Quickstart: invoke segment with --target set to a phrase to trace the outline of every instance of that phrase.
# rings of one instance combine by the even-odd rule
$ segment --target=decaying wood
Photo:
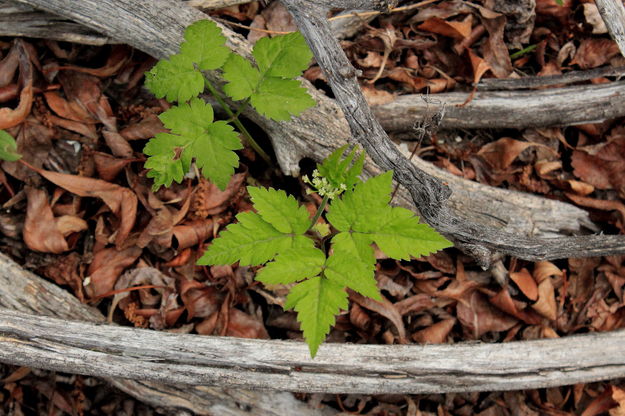
[[[440,128],[519,128],[574,125],[599,122],[625,116],[625,80],[606,84],[573,86],[553,89],[522,91],[478,91],[470,103],[463,105],[470,93],[450,92],[433,95],[426,101],[423,95],[407,95],[399,96],[392,102],[372,107],[373,113],[387,132],[409,132],[414,129],[415,122],[421,121],[426,113],[445,107],[445,116],[442,120]]]
[[[621,0],[595,0],[595,3],[602,18],[607,28],[610,35],[617,44],[622,55],[625,56],[625,8]]]
[[[111,39],[95,31],[84,26],[52,14],[37,10],[30,6],[22,4],[9,0],[0,0],[0,36],[19,36],[39,38],[71,42],[94,45],[101,45],[112,42]]]
[[[538,235],[552,236],[555,232],[561,235],[580,228],[588,221],[586,214],[570,205],[548,200],[531,195],[501,190],[456,178],[417,158],[411,164],[388,142],[376,143],[372,153],[380,163],[388,152],[398,164],[380,164],[383,168],[394,167],[403,183],[426,199],[417,199],[422,216],[473,253],[485,267],[499,252],[527,259],[556,258],[619,253],[625,250],[623,239],[616,236],[595,236],[586,238],[554,239],[537,239],[531,237]],[[162,58],[177,52],[186,25],[208,16],[183,4],[166,0],[154,0],[147,4],[138,0],[82,0],[80,10],[76,9],[74,0],[18,0],[33,6],[62,16],[88,26],[122,42],[129,44],[158,58]],[[244,115],[263,128],[272,141],[281,168],[287,174],[298,175],[300,159],[308,157],[319,160],[352,138],[340,108],[334,102],[307,84],[318,105],[290,122],[276,122],[266,119],[251,109],[245,110]],[[416,189],[416,178],[420,176],[433,183],[447,182],[454,194],[467,196],[463,189],[471,188],[474,192],[467,198],[451,197],[443,216],[438,214],[445,198],[450,193],[437,194],[427,187]],[[247,41],[227,28],[223,27],[229,45],[235,52],[250,57],[250,46]],[[367,164],[367,174],[374,174],[380,171],[372,164]],[[407,203],[416,196],[402,192],[403,202]],[[422,173],[415,176],[417,168],[436,176],[439,180]],[[316,19],[327,28],[324,12]],[[566,221],[561,220],[560,211],[570,213]],[[218,74],[208,74],[214,82],[220,82]],[[542,205],[541,211],[531,209]]]
[[[153,381],[138,381],[116,378],[106,380],[111,384],[141,401],[156,407],[191,411],[195,414],[202,415],[208,414],[215,415],[242,416],[256,415],[271,416],[282,416],[294,412],[299,415],[312,416],[329,416],[337,413],[328,410],[312,409],[304,403],[297,400],[289,393],[247,391],[242,389],[224,388],[204,386],[182,386],[168,385]],[[23,269],[5,255],[0,254],[0,308],[5,311],[11,310],[30,315],[32,319],[39,319],[32,314],[61,318],[61,322],[72,320],[86,321],[85,325],[90,325],[95,332],[100,328],[107,328],[104,316],[96,309],[80,303],[76,298],[56,285],[41,278]],[[0,329],[0,340],[5,334]],[[33,365],[34,368],[44,368],[45,366]],[[96,372],[95,376],[105,376]]]
[[[358,10],[352,10],[348,11],[344,11],[336,15],[331,21],[331,27],[333,32],[338,39],[344,39],[352,37],[362,29],[367,24],[373,20],[373,19],[378,16],[374,15],[360,16]]]
[[[213,9],[217,9],[249,3],[253,0],[187,0],[186,3],[190,6],[209,10]]]
[[[314,360],[310,359],[307,345],[302,342],[269,341],[222,337],[210,337],[77,322],[0,309],[0,361],[13,364],[81,374],[149,380],[175,385],[215,385],[251,389],[309,392],[376,394],[405,394],[529,389],[625,377],[625,331],[552,339],[494,344],[468,343],[453,345],[379,345],[323,344]]]

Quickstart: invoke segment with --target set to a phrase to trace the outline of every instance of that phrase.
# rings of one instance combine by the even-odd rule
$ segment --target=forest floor
[[[0,249],[27,269],[58,283],[84,302],[96,306],[115,323],[163,331],[256,338],[302,339],[294,312],[282,310],[286,288],[266,288],[254,280],[255,268],[231,266],[198,267],[194,263],[214,236],[241,212],[252,208],[244,186],[254,183],[286,189],[315,211],[319,200],[307,194],[301,178],[286,178],[247,149],[240,151],[243,164],[224,192],[192,172],[182,183],[154,192],[143,168],[145,142],[164,129],[157,116],[170,105],[151,96],[142,86],[144,73],[156,62],[151,57],[122,45],[95,47],[47,40],[2,38],[0,42],[0,103],[14,112],[0,111],[0,126],[20,121],[7,131],[16,138],[23,162],[2,162],[0,173]],[[459,250],[449,249],[425,258],[396,262],[379,253],[376,279],[385,299],[381,302],[351,296],[350,308],[339,316],[327,342],[374,343],[456,343],[464,341],[504,342],[556,337],[596,331],[610,331],[625,327],[625,260],[623,256],[532,262],[506,257],[499,271],[484,271]],[[592,1],[537,0],[535,8],[498,14],[489,0],[474,6],[461,1],[423,2],[363,23],[357,33],[342,41],[344,49],[360,73],[362,89],[371,105],[391,102],[399,95],[422,93],[428,101],[445,91],[471,91],[479,79],[561,74],[606,66],[622,67],[625,61],[603,26]],[[432,136],[419,141],[419,128],[393,139],[418,156],[462,178],[572,203],[588,211],[602,233],[625,233],[625,126],[620,119],[600,123],[565,127],[437,131],[429,125]],[[600,415],[625,415],[625,382],[615,381],[525,391],[383,396],[298,394],[298,398],[315,406],[327,406],[350,415]],[[151,414],[156,411],[108,387],[98,379],[0,365],[0,414]],[[254,2],[208,13],[253,41],[265,36],[297,29],[281,4]],[[304,76],[331,96],[320,69],[313,63]],[[34,93],[19,100],[20,87],[31,81]],[[614,78],[600,76],[585,83],[608,83]],[[41,169],[65,174],[42,178]],[[303,174],[311,172],[313,163],[302,163]]]

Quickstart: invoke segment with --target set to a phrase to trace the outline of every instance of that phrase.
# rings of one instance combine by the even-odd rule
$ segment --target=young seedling
[[[172,133],[158,133],[146,146],[144,151],[149,157],[145,165],[149,169],[148,176],[154,179],[154,188],[171,185],[173,181],[180,182],[194,160],[204,176],[224,190],[238,163],[239,159],[235,151],[242,148],[238,135],[229,123],[233,123],[253,149],[269,163],[270,158],[255,141],[238,118],[247,105],[251,105],[261,114],[276,121],[287,120],[316,104],[296,78],[308,67],[312,55],[301,34],[297,33],[271,38],[263,38],[257,42],[252,52],[256,65],[232,52],[225,46],[226,40],[218,26],[210,20],[201,20],[187,27],[179,53],[157,63],[146,75],[146,86],[156,97],[179,103],[159,116],[166,128],[170,129]],[[227,82],[222,91],[233,100],[241,102],[235,113],[225,102],[222,93],[201,72],[210,70],[221,70]],[[198,97],[206,88],[231,118],[226,121],[215,121],[212,107]]]
[[[0,160],[11,161],[15,161],[19,160],[22,156],[17,152],[17,145],[14,138],[10,134],[3,130],[0,130]]]
[[[256,275],[257,280],[267,285],[294,284],[286,298],[285,309],[295,309],[312,357],[316,354],[340,310],[348,308],[347,288],[377,300],[381,299],[375,278],[375,261],[373,242],[388,256],[395,259],[409,260],[411,256],[418,257],[452,246],[450,242],[426,224],[419,223],[419,218],[405,208],[389,206],[392,188],[392,170],[362,182],[358,177],[362,171],[364,155],[357,156],[354,149],[343,159],[344,148],[340,148],[328,157],[313,174],[313,179],[304,178],[323,199],[316,214],[310,219],[308,211],[284,191],[270,188],[247,187],[255,212],[244,212],[237,215],[237,222],[228,226],[212,243],[197,263],[203,265],[228,265],[237,262],[242,266],[264,266]],[[317,232],[315,226],[330,200],[326,217],[332,228],[329,234]]]

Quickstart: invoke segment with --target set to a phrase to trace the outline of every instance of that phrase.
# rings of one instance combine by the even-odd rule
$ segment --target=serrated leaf
[[[324,253],[319,249],[312,247],[301,247],[287,250],[277,255],[275,260],[267,264],[256,276],[256,280],[260,281],[266,284],[288,284],[316,276],[320,273],[326,259]]]
[[[302,234],[307,231],[310,225],[309,213],[304,206],[300,206],[293,196],[288,196],[284,191],[271,188],[253,187],[248,187],[248,191],[250,195],[255,208],[263,219],[281,232],[286,233],[291,233]]]
[[[346,231],[353,230],[361,232],[368,232],[373,231],[376,227],[376,221],[383,215],[383,211],[389,207],[392,179],[392,170],[371,178],[364,182],[357,184],[352,192],[345,192],[341,198],[333,200],[329,208],[329,212],[326,216],[333,226],[340,231]]]
[[[230,224],[213,242],[198,261],[200,265],[232,264],[238,261],[241,266],[255,266],[260,265],[274,258],[277,253],[283,252],[291,248],[306,248],[315,246],[313,241],[302,235],[284,234],[262,219],[259,214],[251,212],[244,212],[236,216],[238,223]]]
[[[363,295],[378,300],[382,299],[376,284],[375,275],[375,262],[371,263],[366,263],[355,257],[335,249],[332,255],[329,256],[326,262],[324,270],[324,276],[343,287],[347,287]]]
[[[373,241],[369,234],[352,232],[342,232],[335,235],[332,239],[332,244],[333,250],[342,252],[349,256],[352,256],[362,262],[374,265],[375,261],[374,251],[371,245]]]
[[[195,22],[186,28],[184,36],[185,40],[181,46],[181,54],[185,56],[198,65],[201,70],[213,70],[221,67],[224,63],[230,54],[230,50],[225,45],[226,39],[222,34],[220,28],[213,22],[209,20],[201,20]]]
[[[185,136],[194,136],[200,134],[212,124],[214,116],[213,108],[210,104],[199,98],[195,97],[188,103],[182,103],[167,110],[159,115],[159,119],[163,122],[164,126],[169,129],[174,133]]]
[[[311,98],[306,89],[302,87],[299,81],[295,80],[276,78],[264,78],[251,96],[250,101],[251,105],[261,114],[276,121],[289,120],[292,116],[298,116],[305,110],[315,105],[315,101]]]
[[[352,190],[353,186],[359,182],[358,176],[362,173],[365,157],[365,155],[362,151],[359,155],[355,154],[357,150],[355,146],[345,158],[342,157],[348,145],[344,145],[333,152],[320,164],[317,164],[317,168],[321,176],[326,178],[332,184],[334,188],[339,188],[343,183],[347,190]],[[351,161],[354,161],[353,166]]]
[[[223,78],[230,82],[224,86],[224,92],[234,100],[242,100],[248,98],[256,89],[261,79],[261,74],[249,61],[240,56],[235,54],[231,54],[223,66]]]
[[[323,342],[331,327],[335,322],[335,317],[341,309],[348,309],[347,294],[342,286],[326,278],[317,276],[300,283],[293,287],[287,297],[284,309],[293,308],[298,312],[297,320],[301,323],[301,327],[312,357],[316,355],[319,345]]]
[[[252,53],[261,72],[265,76],[288,78],[294,78],[301,75],[302,72],[307,69],[312,58],[312,54],[301,33],[297,32],[271,38],[268,37],[262,38],[256,42]]]
[[[149,158],[144,165],[145,168],[149,170],[146,176],[149,178],[153,178],[154,183],[152,188],[155,192],[157,190],[162,186],[170,187],[173,181],[177,182],[181,182],[186,171],[184,170],[182,162],[173,158],[174,157],[163,153],[163,155],[157,155]]]
[[[7,161],[15,161],[19,160],[22,156],[17,152],[17,145],[15,140],[10,134],[3,130],[0,130],[0,159]]]
[[[389,212],[376,230],[371,236],[380,249],[388,256],[397,259],[409,260],[410,256],[421,257],[452,246],[453,245],[435,230],[426,224],[419,223],[419,217],[415,216],[413,212],[400,207],[393,207]]]
[[[199,95],[204,89],[204,79],[202,74],[194,67],[193,63],[188,57],[181,55],[173,55],[167,60],[161,60],[149,71],[146,74],[145,86],[158,98],[165,98],[171,102],[184,102],[195,96]]]
[[[151,157],[145,167],[156,170],[148,176],[155,178],[155,187],[165,184],[171,184],[172,180],[180,181],[180,169],[185,173],[189,170],[192,159],[195,158],[196,164],[201,170],[203,174],[221,189],[225,189],[238,164],[238,156],[234,151],[242,148],[239,137],[232,127],[224,121],[213,122],[213,110],[209,104],[198,98],[194,98],[188,103],[183,103],[168,110],[159,116],[166,127],[176,134],[164,133],[157,134],[155,138],[150,140],[144,149],[145,153]],[[166,161],[165,156],[175,162]]]
[[[207,128],[205,134],[198,135],[194,140],[188,150],[195,158],[197,166],[202,169],[202,173],[214,183],[222,190],[225,190],[231,177],[239,163],[239,156],[233,151],[243,148],[238,135],[228,123],[224,121],[218,121],[213,123]]]

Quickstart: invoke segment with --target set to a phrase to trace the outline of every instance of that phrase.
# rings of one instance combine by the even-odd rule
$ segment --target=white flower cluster
[[[346,184],[341,183],[339,187],[337,188],[330,183],[327,178],[322,176],[316,168],[312,174],[312,180],[306,175],[303,176],[303,181],[308,184],[315,189],[318,194],[323,197],[327,196],[331,199],[335,198],[345,191],[347,188]],[[306,192],[312,193],[313,191],[310,190]]]

